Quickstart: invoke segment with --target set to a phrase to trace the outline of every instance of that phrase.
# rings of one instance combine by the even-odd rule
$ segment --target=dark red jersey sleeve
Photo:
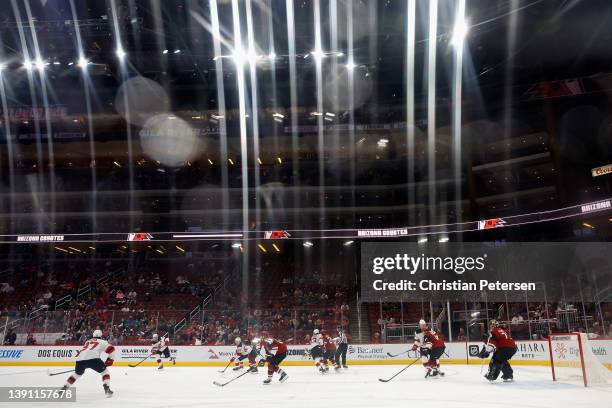
[[[495,346],[497,348],[516,348],[516,343],[503,328],[494,327],[491,331],[488,340],[488,344]]]
[[[427,342],[429,342],[432,344],[432,348],[438,348],[445,347],[445,344],[443,336],[441,333],[436,333],[436,332],[432,330],[428,330],[424,332],[424,336]]]

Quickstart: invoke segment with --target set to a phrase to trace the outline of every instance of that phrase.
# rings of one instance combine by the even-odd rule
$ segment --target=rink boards
[[[80,346],[0,346],[0,366],[34,366],[57,365],[72,365]],[[349,364],[375,365],[394,364],[406,364],[417,358],[417,354],[411,351],[404,353],[412,346],[408,344],[351,344],[348,349],[347,358]],[[179,366],[224,366],[234,354],[235,348],[231,346],[172,346],[171,351]],[[550,358],[548,341],[518,341],[518,352],[513,358],[514,365],[549,365]],[[447,364],[481,364],[482,360],[477,355],[484,343],[470,342],[453,342],[446,345],[446,353],[441,361]],[[115,364],[122,366],[140,361],[149,355],[151,347],[136,345],[118,345]],[[593,352],[608,368],[612,368],[612,339],[591,340]],[[313,364],[305,354],[305,346],[290,345],[288,355],[283,365],[308,365]],[[149,357],[142,365],[156,365],[154,357]],[[388,356],[402,354],[396,357]]]

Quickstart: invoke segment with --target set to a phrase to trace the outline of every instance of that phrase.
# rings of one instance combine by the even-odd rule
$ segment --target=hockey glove
[[[488,358],[488,357],[490,354],[490,352],[486,350],[487,349],[483,346],[482,350],[480,352],[479,357],[482,359]]]
[[[112,366],[114,362],[114,360],[110,358],[107,358],[105,362],[105,366]]]

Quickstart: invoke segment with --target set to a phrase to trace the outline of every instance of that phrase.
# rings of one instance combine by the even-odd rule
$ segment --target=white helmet
[[[103,334],[101,330],[97,329],[95,330],[94,331],[92,337],[95,338],[101,338]]]
[[[154,333],[152,337],[154,340],[158,339],[158,334],[156,333]]]
[[[261,339],[257,337],[256,337],[252,339],[251,343],[254,345],[258,345],[260,343]]]
[[[314,333],[315,335],[320,333],[319,330],[320,329],[314,329],[313,331],[313,335]]]
[[[424,321],[426,320],[421,319],[419,322],[419,326],[425,326],[428,324]]]
[[[240,344],[242,340],[241,339],[240,337],[236,337],[235,340],[235,344],[238,345]]]

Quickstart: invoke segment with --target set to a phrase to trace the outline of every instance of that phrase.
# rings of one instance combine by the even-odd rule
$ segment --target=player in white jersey
[[[106,397],[110,397],[114,394],[110,387],[110,375],[107,368],[113,364],[115,357],[115,348],[106,341],[102,339],[102,330],[95,330],[91,338],[84,344],[82,349],[78,351],[76,357],[75,372],[67,379],[66,384],[61,388],[64,390],[68,389],[80,377],[81,377],[86,369],[91,369],[101,374]],[[103,362],[101,358],[102,354],[106,354],[106,360]]]
[[[327,366],[326,361],[324,357],[324,339],[322,335],[318,329],[314,329],[310,344],[307,352],[312,358],[315,363],[315,365],[319,370],[322,373],[329,371],[329,367]]]
[[[170,360],[175,366],[176,362],[175,358],[171,357],[169,346],[169,338],[165,336],[160,337],[155,333],[152,338],[153,343],[152,346],[151,355],[157,355],[158,370],[160,370],[164,368],[162,359]]]
[[[248,341],[244,341],[239,337],[235,338],[236,351],[236,355],[231,358],[230,362],[234,362],[235,366],[232,370],[236,371],[244,368],[243,360],[248,359],[249,368],[250,372],[255,373],[258,371],[256,359],[259,355],[257,348],[259,345],[259,339],[254,339],[250,345]]]

